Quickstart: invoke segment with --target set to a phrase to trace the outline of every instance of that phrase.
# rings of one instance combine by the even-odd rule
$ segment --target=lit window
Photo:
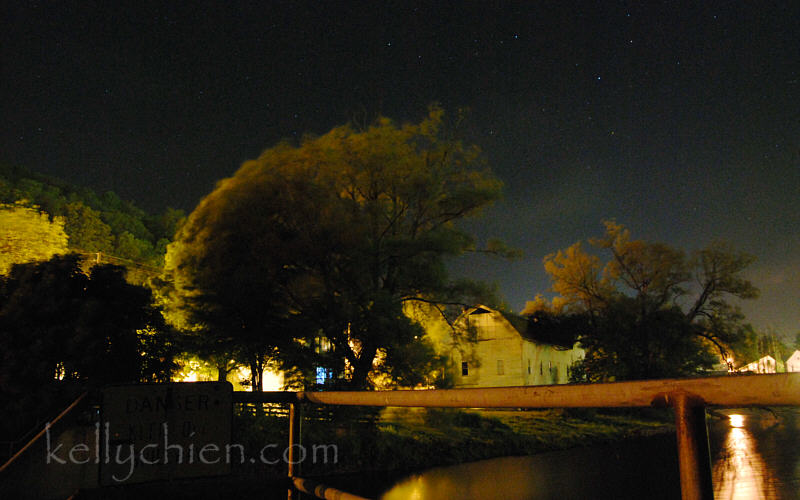
[[[468,371],[468,363],[466,362],[462,362],[461,367],[461,372],[462,376],[468,376],[469,372]]]
[[[326,380],[327,370],[323,367],[317,367],[316,370],[316,383],[319,384],[324,384]]]
[[[319,353],[328,352],[332,350],[332,346],[330,342],[327,337],[321,336],[317,336],[314,341],[315,347],[315,352],[319,354]]]
[[[503,360],[497,360],[497,375],[504,375],[504,364]]]

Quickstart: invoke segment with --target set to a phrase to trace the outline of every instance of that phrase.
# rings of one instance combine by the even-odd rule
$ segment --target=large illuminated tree
[[[470,290],[447,279],[444,259],[473,249],[473,239],[454,224],[475,214],[499,197],[501,183],[490,173],[478,149],[444,136],[442,110],[434,107],[421,123],[400,125],[384,118],[362,131],[343,125],[319,137],[306,137],[298,147],[284,142],[265,151],[257,160],[246,162],[233,177],[223,180],[195,209],[167,252],[167,272],[174,280],[177,298],[192,312],[192,322],[202,326],[204,338],[219,350],[248,359],[256,374],[265,359],[276,359],[284,370],[305,372],[317,365],[345,371],[348,385],[367,388],[374,365],[402,380],[405,361],[428,350],[419,327],[403,313],[403,304],[413,300],[450,301]],[[318,349],[317,337],[328,339],[333,349]]]
[[[742,333],[742,314],[731,302],[731,298],[748,299],[757,297],[758,291],[741,273],[753,262],[753,257],[736,251],[726,244],[714,243],[688,257],[682,251],[661,243],[631,239],[629,231],[613,221],[607,221],[604,237],[589,240],[591,245],[608,256],[605,264],[597,254],[588,253],[580,243],[545,257],[544,264],[557,294],[551,304],[541,297],[528,304],[524,313],[532,315],[584,317],[583,327],[576,331],[587,353],[584,365],[589,380],[648,378],[689,375],[713,364],[720,354],[727,358]]]

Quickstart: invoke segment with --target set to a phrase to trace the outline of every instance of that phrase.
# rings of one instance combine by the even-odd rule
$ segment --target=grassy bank
[[[523,455],[589,445],[672,430],[669,414],[665,411],[648,410],[644,411],[543,410],[527,411],[386,408],[379,411],[348,408],[339,408],[333,422],[311,416],[304,422],[302,437],[308,456],[301,466],[304,475],[325,476],[358,472],[415,471],[435,466],[461,463],[500,456]],[[286,443],[286,420],[279,417],[238,415],[235,425],[236,438],[248,449],[259,449],[265,443]],[[325,462],[321,453],[314,457],[312,452],[315,445],[336,445],[336,456],[330,453]],[[264,473],[264,466],[244,464],[239,470],[243,473],[251,472]]]
[[[327,408],[324,412],[306,411],[303,423],[302,442],[308,456],[301,465],[303,476],[322,478],[325,483],[352,493],[374,497],[405,474],[436,466],[460,463],[501,456],[523,455],[596,444],[672,430],[670,413],[656,410],[606,411],[566,410],[510,411],[397,408],[376,409],[352,408]],[[234,417],[233,442],[243,445],[247,458],[242,462],[233,460],[231,476],[167,481],[81,491],[77,499],[102,499],[168,498],[198,500],[222,498],[286,498],[286,464],[279,459],[287,444],[287,420],[285,415],[236,412]],[[312,458],[314,445],[335,445],[336,455],[329,450],[328,463]],[[264,457],[277,463],[267,464],[249,460],[269,445]]]

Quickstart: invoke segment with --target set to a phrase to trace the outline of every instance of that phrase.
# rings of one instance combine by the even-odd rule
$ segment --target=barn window
[[[469,372],[468,371],[468,363],[466,362],[462,362],[461,365],[461,372],[462,376],[468,376]]]

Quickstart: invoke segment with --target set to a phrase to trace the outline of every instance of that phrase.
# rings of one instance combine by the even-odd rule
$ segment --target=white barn
[[[466,310],[455,323],[459,326],[474,329],[477,343],[455,343],[450,355],[454,384],[458,388],[563,384],[569,382],[569,368],[575,361],[584,357],[584,351],[575,345],[560,345],[543,342],[534,338],[529,330],[527,318],[500,312],[485,306],[477,306]]]

